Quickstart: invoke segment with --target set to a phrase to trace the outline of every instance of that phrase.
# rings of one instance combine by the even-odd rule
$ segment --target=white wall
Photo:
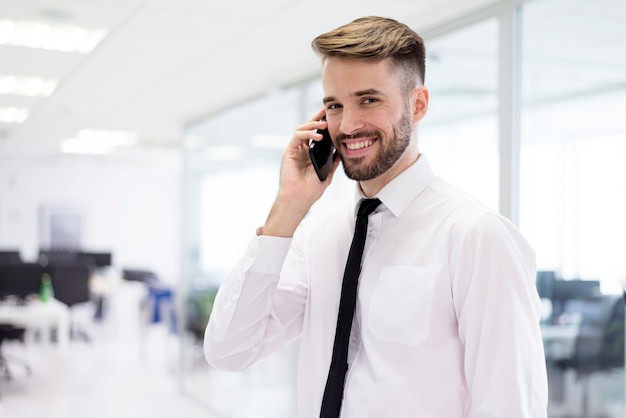
[[[39,209],[42,205],[77,208],[83,216],[82,237],[82,248],[93,251],[112,251],[115,268],[139,268],[155,271],[163,280],[173,284],[180,281],[181,263],[181,247],[182,157],[177,151],[120,157],[59,157],[36,161],[30,160],[8,160],[0,157],[0,248],[19,248],[25,261],[35,261],[39,247],[39,234],[38,225]]]

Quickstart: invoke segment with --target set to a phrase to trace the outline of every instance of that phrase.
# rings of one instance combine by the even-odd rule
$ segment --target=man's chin
[[[381,175],[372,171],[371,167],[367,167],[359,166],[361,167],[351,166],[346,166],[344,163],[344,172],[347,177],[352,180],[359,181],[364,181],[371,180]]]

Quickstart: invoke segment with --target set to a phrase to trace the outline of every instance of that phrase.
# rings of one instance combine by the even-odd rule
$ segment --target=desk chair
[[[589,417],[589,379],[594,373],[607,372],[624,367],[624,348],[625,304],[623,295],[603,295],[597,297],[581,300],[572,301],[566,306],[566,310],[581,314],[582,320],[579,333],[576,339],[574,353],[572,358],[559,361],[557,365],[564,369],[571,369],[575,371],[576,375],[582,386],[581,413],[582,418]]]
[[[12,363],[19,365],[25,370],[28,375],[32,373],[29,365],[23,360],[11,356],[11,357],[3,353],[2,348],[4,341],[9,340],[15,340],[24,342],[26,328],[16,326],[9,324],[0,324],[0,371],[4,373],[5,378],[9,380],[13,377],[9,365]]]
[[[137,281],[149,284],[153,282],[158,282],[159,280],[158,276],[153,272],[148,270],[132,269],[126,268],[122,270],[122,279],[130,281]]]
[[[71,329],[71,333],[72,337],[77,337],[87,341],[91,340],[86,328],[88,323],[90,324],[95,315],[95,304],[91,298],[91,293],[89,287],[89,283],[91,276],[91,270],[90,266],[77,264],[70,264],[66,265],[54,265],[50,266],[50,272],[52,285],[55,299],[65,304],[69,307],[72,318]],[[82,318],[79,318],[80,314],[84,314]]]

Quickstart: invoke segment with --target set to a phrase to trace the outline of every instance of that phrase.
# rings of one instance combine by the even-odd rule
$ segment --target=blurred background
[[[276,192],[281,153],[296,127],[321,108],[320,62],[308,45],[315,36],[364,15],[382,15],[406,22],[426,39],[427,55],[426,81],[431,97],[429,113],[420,126],[420,146],[437,174],[473,194],[517,223],[537,252],[537,287],[545,306],[542,324],[550,385],[550,417],[626,417],[624,361],[624,287],[626,283],[626,99],[626,3],[621,0],[471,0],[375,1],[283,0],[222,2],[201,0],[0,0],[0,385],[0,417],[96,417],[133,412],[136,416],[295,417],[295,344],[241,373],[214,371],[203,359],[201,344],[215,292],[266,215]],[[318,205],[353,192],[351,183],[340,173]],[[49,275],[55,297],[47,303],[41,277]]]

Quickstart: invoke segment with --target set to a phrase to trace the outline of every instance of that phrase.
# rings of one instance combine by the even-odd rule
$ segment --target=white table
[[[0,303],[0,322],[23,326],[27,328],[48,329],[48,340],[45,339],[41,340],[48,344],[51,340],[53,328],[56,328],[57,347],[61,352],[66,352],[69,346],[70,330],[70,319],[69,308],[64,304],[55,299],[45,302],[36,299],[28,301],[24,304],[6,303]]]
[[[546,357],[553,360],[572,358],[575,348],[576,339],[580,331],[580,326],[577,324],[570,324],[566,325],[542,325],[541,330],[544,343],[544,348],[546,353]]]

